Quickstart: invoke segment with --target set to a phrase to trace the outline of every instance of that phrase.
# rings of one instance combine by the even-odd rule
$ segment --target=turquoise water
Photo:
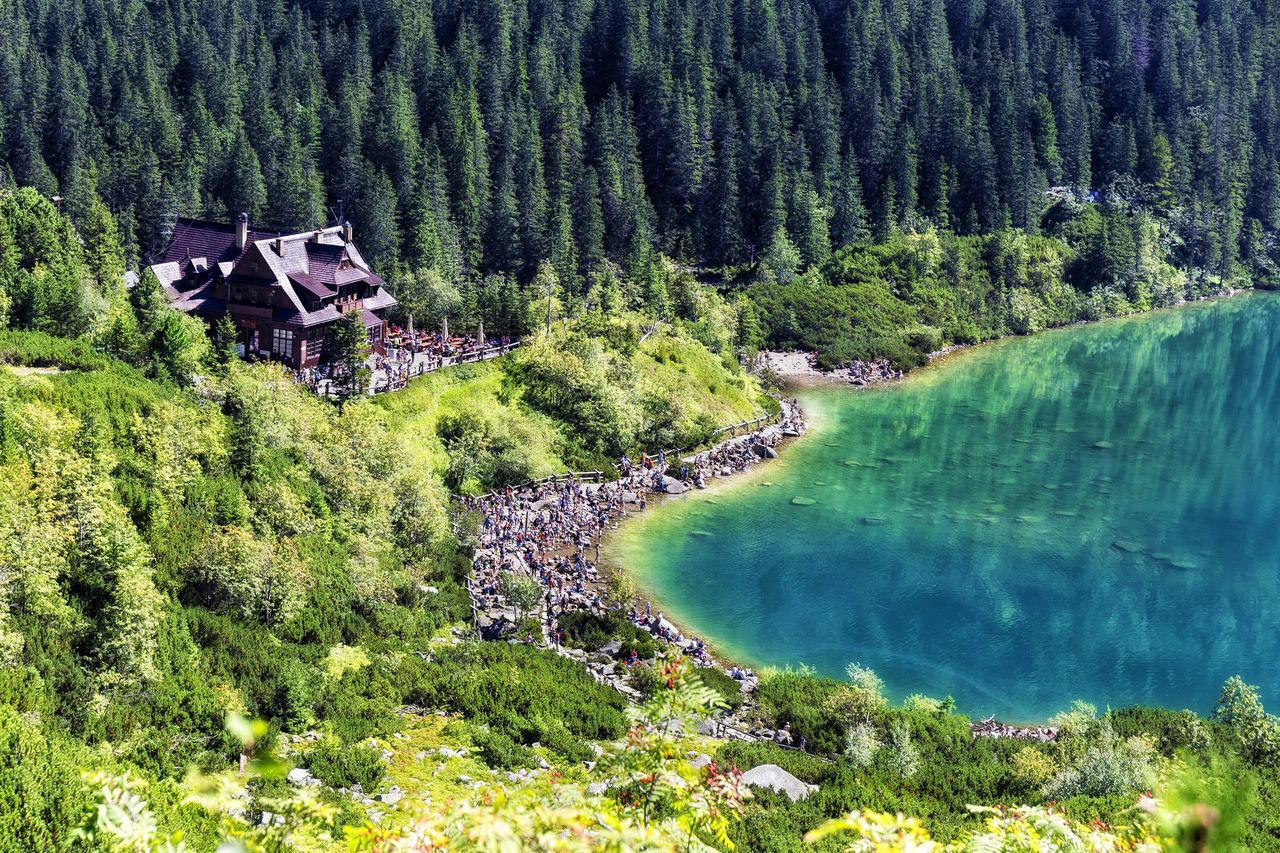
[[[673,615],[738,658],[756,665],[807,664],[838,678],[850,660],[879,671],[894,694],[953,695],[967,713],[1039,720],[1080,698],[1111,707],[1141,703],[1209,711],[1225,678],[1236,673],[1263,687],[1264,699],[1280,704],[1275,675],[1280,647],[1280,296],[1260,294],[1007,341],[959,354],[895,387],[859,392],[832,389],[803,395],[815,431],[741,482],[672,501],[622,529],[612,552]]]

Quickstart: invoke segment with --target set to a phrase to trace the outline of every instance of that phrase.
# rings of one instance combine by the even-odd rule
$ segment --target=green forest
[[[522,333],[525,322],[496,307],[493,295],[525,290],[548,261],[570,304],[636,307],[667,317],[681,309],[671,293],[674,268],[734,292],[757,284],[764,317],[746,328],[747,341],[821,349],[829,360],[884,355],[908,367],[936,342],[958,343],[1175,302],[1240,285],[1277,283],[1280,213],[1280,11],[1266,0],[1084,0],[925,0],[554,0],[436,0],[430,3],[195,0],[168,3],[20,0],[0,25],[0,180],[56,196],[73,223],[90,228],[103,209],[117,222],[126,262],[133,266],[163,247],[177,215],[227,220],[243,211],[256,223],[289,230],[350,218],[363,250],[418,321],[480,313],[495,332]],[[808,331],[808,317],[871,301],[901,316],[890,331],[855,316],[843,328]],[[923,260],[909,238],[922,233],[942,247]],[[924,262],[924,285],[894,276]]]

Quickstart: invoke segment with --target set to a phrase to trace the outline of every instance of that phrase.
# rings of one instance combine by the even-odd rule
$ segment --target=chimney
[[[237,249],[243,251],[247,245],[249,220],[247,213],[239,213],[236,225],[236,245]]]
[[[353,227],[349,220],[343,220],[342,227],[342,234],[344,243],[351,243],[353,236]]]

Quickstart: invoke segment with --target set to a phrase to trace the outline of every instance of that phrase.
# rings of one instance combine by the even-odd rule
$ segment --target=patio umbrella
[[[485,346],[486,340],[484,330],[483,321],[481,320],[478,325],[477,338],[477,345],[482,348]]]
[[[408,317],[407,326],[407,334],[410,339],[414,338],[414,329],[413,316],[411,312]]]
[[[446,341],[449,337],[448,321],[446,316],[443,321],[443,336]]]

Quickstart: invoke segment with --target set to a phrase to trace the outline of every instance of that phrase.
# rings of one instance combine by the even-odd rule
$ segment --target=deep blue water
[[[739,483],[670,502],[623,529],[613,551],[672,614],[739,659],[758,665],[807,664],[838,678],[850,660],[874,667],[895,694],[953,695],[967,713],[1040,720],[1080,697],[1104,707],[1143,703],[1208,711],[1226,677],[1239,673],[1280,706],[1276,672],[1280,646],[1280,296],[1260,294],[1003,342],[957,355],[895,387],[866,391],[813,391],[802,398],[816,424],[812,433]]]

